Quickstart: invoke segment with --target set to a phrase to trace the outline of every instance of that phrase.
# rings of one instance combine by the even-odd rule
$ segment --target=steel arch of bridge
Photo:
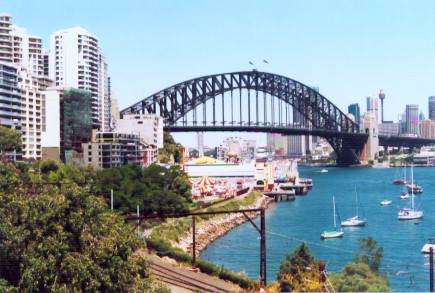
[[[337,107],[321,94],[309,87],[295,80],[279,75],[256,71],[245,71],[230,73],[218,74],[201,77],[182,82],[162,90],[121,111],[121,115],[130,114],[157,114],[163,117],[165,129],[173,131],[203,131],[243,131],[276,132],[286,134],[295,133],[290,131],[291,125],[281,117],[281,110],[272,112],[272,121],[278,121],[272,125],[266,121],[259,122],[259,111],[266,113],[266,109],[259,109],[259,103],[258,92],[262,92],[276,98],[295,109],[309,123],[305,126],[308,132],[313,132],[317,135],[325,137],[337,153],[337,164],[342,165],[360,164],[359,158],[363,147],[367,139],[367,135],[360,133],[358,125],[350,119]],[[243,101],[248,105],[247,118],[249,122],[231,120],[230,122],[225,122],[225,114],[228,110],[222,101],[222,110],[216,107],[216,97],[230,91],[232,101],[232,90],[240,90],[257,91],[256,98],[249,97]],[[212,119],[211,126],[206,124],[207,111],[203,110],[203,122],[194,121],[192,126],[187,125],[187,113],[212,100]],[[217,121],[218,117],[222,117],[222,121]],[[251,113],[252,106],[256,110]],[[181,127],[177,125],[181,119]],[[242,103],[242,98],[240,93],[240,103]],[[242,113],[239,118],[242,120]]]

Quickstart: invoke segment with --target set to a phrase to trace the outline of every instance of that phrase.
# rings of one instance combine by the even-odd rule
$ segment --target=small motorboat
[[[392,203],[392,200],[384,200],[380,202],[380,205],[384,206],[389,205]]]
[[[327,173],[329,171],[325,169],[323,169],[319,172],[323,173]]]

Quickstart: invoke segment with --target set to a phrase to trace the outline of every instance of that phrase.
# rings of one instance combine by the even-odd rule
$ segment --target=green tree
[[[1,162],[5,162],[7,157],[6,156],[6,152],[9,151],[17,151],[21,150],[22,146],[21,135],[18,131],[8,128],[4,126],[0,126],[0,140]]]
[[[361,256],[356,252],[353,262],[344,267],[341,274],[333,274],[331,281],[333,284],[336,291],[343,292],[383,292],[390,291],[389,287],[389,283],[385,275],[379,273],[379,269],[382,263],[383,255],[383,248],[378,246],[376,241],[371,237],[360,239],[360,248],[363,253]]]
[[[194,149],[190,151],[189,156],[192,157],[198,157],[199,155],[199,151],[195,149]]]
[[[359,263],[361,262],[367,264],[371,270],[376,273],[379,272],[379,269],[382,263],[383,255],[383,248],[377,246],[376,240],[370,236],[367,238],[360,238],[360,249],[364,254],[361,256],[358,254],[355,255],[354,260],[355,263]]]
[[[164,132],[164,144],[163,148],[159,149],[159,162],[164,164],[169,163],[180,163],[181,161],[181,153],[180,149],[181,145],[174,140],[170,133],[166,132]]]
[[[336,292],[386,292],[390,291],[389,287],[389,283],[387,279],[384,275],[377,273],[372,272],[367,264],[363,263],[348,263],[342,270],[341,274],[334,273],[330,278],[330,280]]]
[[[306,243],[302,242],[300,246],[296,247],[292,254],[287,254],[285,260],[281,262],[277,277],[282,292],[299,291],[315,291],[315,288],[320,291],[321,290],[320,278],[318,271],[318,263],[315,259]],[[316,282],[317,285],[311,284],[309,288],[307,283],[311,283],[312,282]],[[318,287],[312,287],[312,285],[316,286]]]
[[[213,157],[215,157],[215,151],[216,150],[212,149],[210,150],[209,150],[205,152],[204,151],[204,156]]]
[[[179,166],[172,166],[169,168],[153,164],[143,170],[136,165],[128,165],[121,167],[108,170],[103,170],[98,173],[96,177],[96,182],[94,186],[94,192],[105,196],[107,203],[109,203],[111,190],[113,190],[114,196],[114,208],[123,214],[131,213],[136,210],[138,204],[143,215],[158,214],[162,214],[169,211],[172,213],[179,213],[187,211],[189,205],[192,201],[191,188],[188,182],[187,175],[181,170]]]
[[[48,192],[40,193],[34,197],[28,197],[26,193],[13,191],[3,194],[0,198],[0,220],[2,224],[0,228],[0,259],[0,290],[5,291],[33,292],[70,291],[93,292],[118,291],[168,292],[168,290],[155,285],[151,279],[147,261],[137,252],[141,245],[139,239],[131,233],[123,218],[109,210],[103,199],[89,194],[89,189],[71,185],[63,192],[53,188]]]

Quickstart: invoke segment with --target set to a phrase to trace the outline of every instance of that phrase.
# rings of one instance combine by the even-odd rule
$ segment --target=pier
[[[286,200],[287,201],[294,201],[295,199],[295,190],[290,190],[288,191],[279,191],[263,192],[263,194],[269,197],[273,197],[275,201],[275,202],[282,201],[284,197]]]

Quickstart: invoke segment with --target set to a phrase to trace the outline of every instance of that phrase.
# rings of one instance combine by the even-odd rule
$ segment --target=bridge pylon
[[[338,166],[343,167],[347,167],[353,165],[361,164],[361,156],[365,145],[367,141],[367,136],[345,136],[341,137],[332,137],[326,138],[327,140],[335,151],[337,157],[336,161]]]

